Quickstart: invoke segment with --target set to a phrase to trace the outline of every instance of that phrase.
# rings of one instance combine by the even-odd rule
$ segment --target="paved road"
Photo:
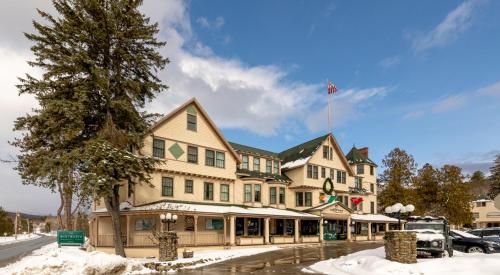
[[[4,245],[0,245],[0,268],[16,261],[20,258],[29,254],[30,252],[50,243],[54,242],[57,238],[44,235],[40,237],[32,240],[30,240]]]
[[[302,274],[301,269],[319,261],[338,257],[356,252],[362,250],[376,248],[384,245],[380,242],[349,242],[337,241],[339,242],[330,243],[323,245],[306,246],[283,249],[279,250],[231,260],[193,270],[185,270],[178,272],[181,274],[210,274],[208,275],[237,274]]]

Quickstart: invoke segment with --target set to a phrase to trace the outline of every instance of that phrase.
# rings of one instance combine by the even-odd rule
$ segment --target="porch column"
[[[372,240],[372,227],[371,229],[372,223],[370,222],[368,222],[368,240]]]
[[[269,231],[270,227],[269,222],[270,222],[270,218],[264,218],[264,244],[269,244],[269,234],[270,236]]]
[[[198,225],[198,215],[193,215],[194,223],[194,246],[197,246],[197,241]]]
[[[225,247],[227,244],[226,236],[227,234],[226,224],[227,220],[226,222],[226,217],[223,216],[222,218],[223,218],[223,244]]]
[[[246,236],[244,237],[248,236],[248,218],[245,217],[244,220],[244,232],[243,236]]]
[[[295,221],[294,228],[295,228],[294,233],[295,233],[294,236],[294,241],[295,243],[299,243],[299,219],[298,219],[293,220]]]
[[[233,246],[235,245],[235,216],[230,216],[230,245]]]
[[[323,240],[324,228],[324,220],[322,217],[319,221],[319,241],[322,242],[323,242],[324,238]]]
[[[389,230],[389,223],[385,223],[385,232],[388,232]]]
[[[96,219],[96,246],[99,246],[99,216],[97,216]],[[17,229],[17,226],[16,227]]]
[[[126,215],[126,246],[129,247],[130,245],[130,215]]]
[[[350,241],[352,240],[351,231],[351,217],[349,216],[347,220],[347,240]]]

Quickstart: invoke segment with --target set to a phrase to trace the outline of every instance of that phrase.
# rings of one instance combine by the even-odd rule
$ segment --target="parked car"
[[[500,253],[500,245],[499,243],[484,239],[472,234],[463,231],[457,230],[450,230],[449,234],[452,240],[453,245],[453,249],[464,252],[469,253]]]
[[[429,255],[440,258],[442,257],[447,253],[449,257],[453,257],[453,252],[452,241],[449,235],[449,226],[445,217],[432,217],[428,216],[424,217],[416,216],[409,217],[405,226],[406,230],[417,232],[417,253],[420,255]]]
[[[499,243],[500,243],[500,227],[494,227],[490,228],[476,229],[469,232],[470,233],[481,238]]]

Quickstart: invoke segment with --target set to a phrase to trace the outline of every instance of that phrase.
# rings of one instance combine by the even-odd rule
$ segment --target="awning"
[[[352,221],[361,222],[365,222],[384,223],[397,223],[399,219],[392,218],[384,215],[378,214],[353,214],[351,215],[351,219]]]
[[[163,201],[139,206],[132,206],[127,202],[120,204],[121,213],[152,211],[178,211],[192,213],[219,214],[229,214],[255,216],[275,217],[286,218],[297,218],[316,219],[320,219],[319,216],[299,211],[295,211],[268,207],[249,207],[230,205],[225,205],[197,204]],[[102,209],[98,209],[93,213],[105,213],[107,210],[103,208]]]

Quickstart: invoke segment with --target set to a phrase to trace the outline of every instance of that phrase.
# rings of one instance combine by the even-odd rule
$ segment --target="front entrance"
[[[323,227],[323,239],[327,241],[334,240],[345,240],[347,237],[347,221],[345,220],[334,220],[326,219],[328,220],[324,220]]]

